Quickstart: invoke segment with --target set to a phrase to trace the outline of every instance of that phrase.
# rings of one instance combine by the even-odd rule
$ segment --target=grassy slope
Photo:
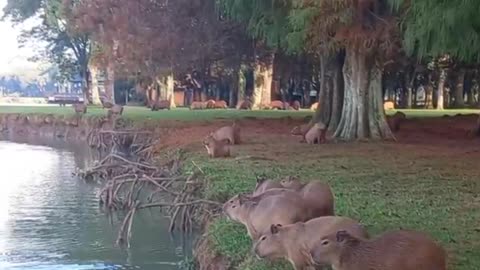
[[[419,153],[413,147],[398,148],[393,151],[383,144],[355,144],[351,145],[328,145],[313,149],[306,146],[295,146],[288,161],[216,160],[205,160],[204,155],[193,155],[192,159],[205,171],[210,180],[205,194],[208,198],[223,201],[237,193],[252,191],[254,184],[255,174],[263,173],[275,178],[284,175],[295,175],[305,179],[321,179],[331,184],[336,196],[337,213],[358,219],[368,226],[370,232],[374,233],[401,227],[427,231],[446,246],[451,256],[451,263],[457,270],[473,270],[480,269],[480,204],[480,186],[477,159],[460,155],[451,156],[447,153]],[[291,269],[288,264],[269,264],[256,260],[250,256],[251,243],[243,227],[222,219],[217,219],[209,229],[209,235],[215,249],[228,257],[241,269]],[[311,113],[307,111],[297,112],[261,111],[216,111],[208,110],[191,112],[185,109],[178,109],[170,111],[150,112],[146,108],[126,108],[125,117],[133,119],[206,120],[216,118],[256,117],[261,118],[292,116],[302,117]],[[0,113],[38,113],[71,114],[72,108],[48,107],[0,107]],[[440,111],[410,110],[406,112],[409,117],[452,115],[459,113],[478,113],[472,110],[454,110]],[[89,114],[105,114],[100,108],[89,108]]]

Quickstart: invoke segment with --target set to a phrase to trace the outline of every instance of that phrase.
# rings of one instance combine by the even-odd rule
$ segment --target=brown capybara
[[[285,104],[285,103],[279,100],[275,100],[270,103],[270,107],[271,109],[284,110],[286,109]]]
[[[271,224],[292,224],[301,221],[306,221],[310,219],[307,212],[303,201],[299,194],[293,191],[287,191],[282,193],[255,199],[241,195],[237,195],[226,202],[223,206],[223,210],[227,217],[234,221],[241,223],[245,226],[250,237],[255,240],[262,235],[267,232]]]
[[[336,232],[325,234],[321,231],[321,241],[314,247],[311,255],[314,262],[319,265],[329,264],[336,270],[442,270],[446,270],[446,254],[445,250],[428,236],[423,233],[413,231],[403,230],[387,232],[373,239],[363,239],[356,236],[345,230],[340,230]]]
[[[171,102],[168,100],[160,100],[151,106],[151,111],[156,111],[165,109],[170,110],[171,108]]]
[[[240,144],[240,129],[236,123],[235,121],[231,126],[226,126],[222,127],[216,131],[211,134],[215,140],[221,141],[225,141],[230,144]]]
[[[206,109],[206,103],[202,102],[201,102],[196,101],[192,102],[190,106],[190,110],[201,110]]]
[[[316,102],[312,104],[310,108],[310,110],[315,111],[317,111],[319,104],[320,103]]]
[[[319,123],[315,123],[305,135],[304,137],[304,141],[308,144],[316,144],[314,143],[322,144],[326,142],[326,131],[327,133],[326,125],[321,122],[317,122]]]
[[[247,100],[242,100],[244,101],[241,101],[237,104],[236,109],[239,110],[250,110],[252,109],[252,105],[251,101]]]
[[[214,108],[217,109],[227,109],[228,107],[227,103],[225,102],[227,101],[221,100],[217,101],[215,101],[215,103]]]
[[[285,188],[279,182],[268,179],[265,177],[257,177],[256,180],[256,184],[253,194],[252,192],[252,196],[257,196],[263,193],[268,190],[278,188]]]
[[[292,102],[291,107],[292,108],[295,110],[299,110],[301,107],[301,105],[299,101],[297,100],[296,100]]]
[[[231,153],[230,152],[230,146],[226,143],[224,141],[220,141],[216,140],[211,136],[207,136],[203,143],[205,147],[207,150],[208,156],[211,158],[216,158],[229,157]]]
[[[403,113],[401,112],[397,112],[392,116],[387,118],[387,121],[392,131],[396,132],[397,131],[400,129],[400,125],[405,121],[406,117],[407,116]]]
[[[111,108],[108,111],[108,117],[117,116],[121,116],[123,114],[123,110],[124,110],[123,106],[119,105],[115,104],[117,105],[115,105]]]
[[[259,238],[253,245],[253,250],[257,257],[272,260],[284,258],[290,262],[295,270],[302,270],[313,267],[314,265],[311,255],[315,248],[322,240],[321,236],[334,233],[340,230],[344,230],[361,239],[368,238],[368,234],[363,226],[357,221],[346,217],[334,216],[326,216],[313,219],[306,222],[300,222],[288,225],[274,223],[270,226],[270,230]]]
[[[86,114],[87,112],[87,106],[84,104],[73,104],[73,106],[75,113],[80,114]]]
[[[304,137],[308,131],[312,128],[313,124],[311,123],[309,124],[304,124],[299,126],[295,126],[291,131],[291,135],[297,136],[301,136]]]
[[[386,101],[385,103],[384,101],[384,109],[385,111],[389,110],[393,110],[395,109],[395,105],[394,102],[390,101]]]
[[[215,109],[215,102],[216,104],[215,100],[209,99],[211,100],[207,100],[205,103],[205,108],[208,109]]]

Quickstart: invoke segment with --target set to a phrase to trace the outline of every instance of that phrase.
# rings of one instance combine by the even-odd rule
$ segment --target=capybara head
[[[345,230],[341,230],[333,234],[323,237],[320,241],[314,248],[311,255],[313,260],[315,264],[322,265],[329,264],[334,261],[339,257],[342,249],[346,245],[352,245],[358,242],[358,240],[352,236]]]
[[[283,258],[286,252],[285,253],[282,237],[284,237],[282,234],[282,229],[283,229],[281,224],[272,224],[270,228],[270,232],[261,236],[258,240],[254,245],[253,250],[257,257],[261,258],[276,259]]]
[[[291,107],[295,110],[299,110],[301,107],[301,105],[299,101],[298,100],[294,100],[296,101],[293,101]]]
[[[286,188],[291,189],[297,190],[301,189],[304,185],[298,178],[292,176],[288,176],[281,180],[281,185]]]
[[[226,216],[232,220],[239,222],[241,222],[242,221],[245,214],[245,210],[243,206],[248,199],[247,195],[239,194],[229,200],[225,203],[224,204],[222,208]]]

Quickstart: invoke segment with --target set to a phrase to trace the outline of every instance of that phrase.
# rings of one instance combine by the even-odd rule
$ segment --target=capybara
[[[350,218],[337,216],[326,216],[313,219],[306,222],[300,222],[288,225],[274,223],[270,226],[270,230],[264,234],[254,243],[253,250],[258,257],[273,260],[284,258],[288,260],[296,270],[303,270],[314,266],[311,255],[317,245],[322,240],[321,236],[334,233],[340,230],[344,230],[361,239],[368,238],[368,234],[363,226],[358,222]]]
[[[301,136],[304,137],[308,131],[312,128],[313,124],[302,124],[304,125],[296,126],[291,130],[291,135],[297,136]]]
[[[384,101],[384,109],[385,111],[390,110],[394,110],[395,108],[394,102],[390,101],[386,101],[385,103]]]
[[[293,101],[291,107],[295,110],[299,110],[301,107],[301,105],[299,101],[298,100],[294,100],[296,101]]]
[[[151,110],[154,111],[156,111],[165,109],[170,110],[171,108],[171,104],[170,100],[160,100],[151,106]]]
[[[235,196],[223,205],[223,210],[227,217],[244,225],[246,228],[250,237],[255,240],[262,235],[267,232],[271,224],[292,224],[301,221],[306,221],[310,219],[308,211],[306,211],[303,199],[296,192],[286,190],[286,192],[260,198],[248,197],[240,194]]]
[[[316,143],[321,144],[326,142],[326,131],[327,133],[326,125],[321,122],[319,122],[314,124],[306,134],[305,133],[304,140],[309,144],[314,144]]]
[[[315,111],[317,111],[319,104],[320,103],[316,102],[312,104],[310,108],[310,110]]]
[[[115,104],[112,108],[108,110],[108,117],[117,116],[119,116],[123,114],[123,110],[124,110],[123,106]]]
[[[84,104],[73,104],[73,106],[75,113],[80,114],[86,114],[87,112],[87,106]]]
[[[211,136],[207,136],[203,143],[205,147],[210,158],[214,158],[229,157],[231,153],[230,152],[230,146],[223,141],[220,141],[216,140]]]
[[[373,239],[362,239],[348,231],[342,230],[332,233],[328,233],[320,232],[321,240],[313,249],[312,254],[312,258],[315,263],[321,265],[329,264],[336,270],[442,270],[446,270],[446,252],[442,247],[433,241],[430,237],[423,233],[405,230],[393,231],[387,232]]]
[[[407,116],[403,113],[401,112],[397,112],[392,116],[387,118],[387,121],[391,129],[391,130],[395,132],[399,130],[400,128],[401,123],[405,121],[406,117]]]
[[[251,110],[252,108],[252,103],[248,100],[244,100],[242,101],[241,101],[237,104],[236,109],[239,110]]]
[[[205,103],[205,108],[208,109],[215,109],[215,107],[216,101],[211,99],[209,101],[208,99]]]
[[[196,101],[192,102],[190,106],[190,110],[199,110],[206,109],[206,103],[202,102],[201,102]]]
[[[329,185],[325,183],[318,181],[311,181],[306,184],[295,178],[291,177],[288,177],[280,181],[280,183],[284,188],[289,189],[296,191],[300,193],[302,197],[314,212],[311,214],[316,217],[322,216],[334,215],[335,208],[334,197],[333,193]]]
[[[227,109],[228,107],[227,103],[225,102],[227,101],[221,100],[217,101],[215,101],[215,103],[214,108],[219,109]]]
[[[285,103],[279,100],[275,100],[270,103],[270,107],[271,109],[284,110],[286,109],[285,104]]]
[[[253,196],[257,196],[263,193],[268,190],[276,188],[283,188],[283,184],[282,186],[279,182],[268,179],[265,177],[257,177],[256,180],[256,185],[253,193],[252,194]]]
[[[222,127],[216,131],[211,134],[215,140],[228,142],[230,144],[239,144],[240,142],[240,129],[236,123],[235,121],[231,126],[226,126]]]

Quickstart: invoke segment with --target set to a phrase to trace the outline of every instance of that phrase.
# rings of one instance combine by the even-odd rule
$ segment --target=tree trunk
[[[171,108],[175,108],[176,107],[175,103],[174,94],[174,76],[173,72],[170,72],[168,76],[166,78],[166,92],[165,90],[166,95],[166,99],[170,101],[170,106]]]
[[[447,69],[442,68],[440,73],[438,85],[437,94],[437,105],[436,109],[439,110],[444,110],[444,99],[445,83],[447,75],[446,70]]]
[[[244,73],[245,68],[243,63],[238,71],[238,88],[237,103],[242,101],[245,100],[246,84],[246,77]],[[231,104],[231,106],[236,106],[233,104]]]
[[[114,90],[115,74],[115,70],[113,61],[109,61],[107,65],[106,71],[105,86],[105,93],[107,101],[111,102],[115,105]]]
[[[428,85],[424,88],[425,92],[425,105],[424,103],[425,109],[433,109],[433,89],[432,76],[432,72],[429,72],[428,79]]]
[[[319,105],[317,108],[315,115],[312,120],[313,123],[321,122],[328,126],[329,124],[332,112],[332,108],[333,84],[331,78],[327,78],[327,64],[330,69],[331,64],[327,56],[321,55],[320,58],[320,72],[318,100]]]
[[[329,126],[328,124],[329,131],[333,132],[337,129],[341,116],[343,103],[344,93],[344,88],[343,73],[342,73],[344,57],[343,52],[337,54],[334,64],[334,70],[332,78],[333,87],[332,94],[332,111],[330,119]]]
[[[479,117],[477,119],[476,125],[474,131],[474,135],[476,136],[480,136],[480,114]]]
[[[349,141],[359,139],[393,139],[394,137],[387,123],[383,107],[382,88],[382,70],[373,62],[374,56],[362,53],[356,49],[348,48],[346,54],[345,63],[343,68],[343,72],[345,84],[344,100],[342,114],[339,124],[335,132],[334,137]]]
[[[273,65],[274,55],[269,55],[263,59],[257,59],[255,65],[254,82],[255,80],[254,91],[252,97],[253,109],[259,109],[261,104],[271,104],[271,89],[273,77]]]
[[[405,77],[406,84],[405,82],[406,90],[406,94],[405,98],[406,98],[405,106],[407,109],[411,109],[412,107],[412,100],[413,84],[415,76],[415,72],[413,72],[413,75],[409,75],[411,74],[407,71]]]
[[[98,77],[98,69],[95,65],[91,64],[89,68],[90,72],[91,82],[90,86],[92,95],[92,104],[97,105],[101,105],[102,103],[100,97],[100,93],[98,81],[97,75]]]
[[[464,99],[464,84],[466,71],[465,69],[461,69],[458,73],[455,87],[455,101],[454,106],[457,108],[462,108],[465,106]]]

